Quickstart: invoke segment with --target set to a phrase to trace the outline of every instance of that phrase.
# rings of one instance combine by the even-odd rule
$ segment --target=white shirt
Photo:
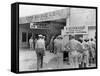
[[[33,43],[33,39],[29,39],[29,43]]]
[[[45,43],[44,39],[40,39],[38,40],[37,40],[35,48],[44,48],[45,50]]]

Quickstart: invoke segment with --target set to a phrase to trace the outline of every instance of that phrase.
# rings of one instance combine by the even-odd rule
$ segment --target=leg
[[[41,55],[41,68],[43,68],[43,55]]]
[[[37,51],[37,70],[39,70],[41,65],[41,57],[40,52]]]
[[[40,64],[40,59],[38,53],[37,56],[37,70],[39,70],[39,64],[40,66],[39,62]]]

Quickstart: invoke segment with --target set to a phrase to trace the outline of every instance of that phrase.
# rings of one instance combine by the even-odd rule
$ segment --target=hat
[[[63,36],[60,35],[56,37],[59,39],[63,39]]]
[[[40,35],[37,36],[42,37],[44,36],[40,34]]]

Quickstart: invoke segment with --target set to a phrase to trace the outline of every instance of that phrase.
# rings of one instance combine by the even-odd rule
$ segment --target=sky
[[[60,7],[48,6],[44,6],[30,5],[20,5],[19,8],[19,17],[23,17],[33,15],[44,13],[57,10],[64,9],[66,7]]]

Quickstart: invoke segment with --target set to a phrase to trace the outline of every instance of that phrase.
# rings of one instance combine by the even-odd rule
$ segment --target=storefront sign
[[[30,23],[30,28],[32,29],[36,29],[37,27],[38,26],[33,23]]]
[[[45,23],[30,23],[30,29],[48,29],[48,25]]]
[[[88,24],[87,26],[83,25],[84,26],[67,26],[66,29],[65,33],[68,34],[88,34]]]
[[[67,8],[65,9],[57,10],[55,11],[42,14],[36,15],[25,17],[19,19],[19,24],[27,23],[36,22],[48,21],[53,20],[64,18],[68,18],[67,17],[69,13],[69,9]]]

